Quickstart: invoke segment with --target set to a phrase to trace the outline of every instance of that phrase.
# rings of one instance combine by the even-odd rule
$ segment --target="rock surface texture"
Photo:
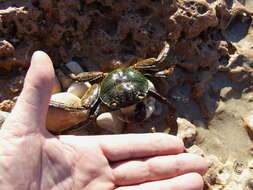
[[[253,5],[252,0],[111,0],[74,0],[70,1],[62,0],[55,1],[47,0],[0,0],[0,110],[9,112],[15,103],[16,98],[22,89],[23,81],[33,51],[40,49],[45,51],[52,57],[61,86],[62,91],[66,91],[72,82],[60,72],[59,66],[65,63],[77,62],[83,71],[99,71],[108,72],[118,68],[130,66],[140,60],[157,56],[166,40],[171,46],[171,52],[164,62],[163,68],[173,67],[174,71],[166,78],[153,80],[157,91],[168,98],[176,109],[178,118],[184,118],[184,122],[193,126],[193,133],[188,134],[177,127],[177,123],[168,118],[169,110],[165,105],[156,104],[156,109],[150,119],[138,124],[129,124],[118,132],[126,133],[155,132],[167,132],[175,135],[182,131],[183,137],[194,143],[201,155],[211,158],[212,167],[206,177],[206,189],[252,189],[253,173],[252,166],[248,166],[253,156],[251,127],[245,121],[253,112],[253,42],[252,17]],[[83,134],[107,134],[108,132],[98,127],[94,121],[88,126],[83,127]],[[4,119],[3,115],[0,120]]]

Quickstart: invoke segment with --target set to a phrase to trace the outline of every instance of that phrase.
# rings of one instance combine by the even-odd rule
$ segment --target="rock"
[[[177,118],[178,130],[177,136],[183,140],[185,144],[185,146],[190,145],[192,144],[195,139],[197,135],[196,126],[191,123],[190,122],[183,118]]]
[[[84,72],[82,68],[78,63],[74,61],[69,61],[71,62],[66,63],[66,67],[74,74],[78,74],[82,72]]]
[[[16,51],[13,45],[9,42],[5,40],[0,40],[0,68],[2,68],[6,70],[10,70],[15,66],[23,66],[23,67],[28,65],[26,61],[21,58],[20,60],[17,56],[15,58],[14,56]],[[2,20],[0,18],[0,24]],[[22,57],[26,57],[23,55],[22,53]]]
[[[67,92],[73,94],[78,97],[81,98],[88,89],[89,87],[90,89],[91,85],[89,82],[75,82],[71,84],[67,90]]]
[[[112,112],[106,112],[101,114],[97,117],[96,122],[98,126],[116,134],[121,133],[123,129],[124,123],[124,122],[119,119],[118,116],[118,112],[116,111]]]
[[[243,125],[247,131],[249,136],[252,141],[253,141],[253,114],[249,116],[244,119],[243,120]]]
[[[11,56],[14,54],[15,50],[15,49],[11,43],[5,40],[0,40],[0,57],[4,57]]]
[[[222,189],[227,182],[226,181],[227,177],[226,172],[224,175],[224,164],[222,164],[216,156],[212,155],[210,155],[209,157],[208,155],[209,167],[210,165],[208,172],[205,174],[204,179],[205,183],[208,187],[212,189],[214,187],[212,186],[217,184],[220,189]]]
[[[185,150],[189,153],[198,155],[203,157],[204,155],[204,151],[199,147],[200,146],[194,145],[190,147]]]
[[[61,92],[61,86],[59,81],[56,76],[55,79],[53,82],[53,86],[51,94],[55,94]]]
[[[245,165],[242,161],[238,160],[234,160],[236,161],[233,161],[233,171],[237,174],[239,175],[242,174],[242,173],[245,168],[245,166],[243,165]]]
[[[228,158],[225,163],[220,162],[220,161],[216,156],[212,155],[208,156],[208,157],[210,165],[208,172],[205,174],[204,179],[206,184],[209,188],[210,189],[214,189],[235,190],[252,190],[248,187],[250,187],[250,182],[252,179],[252,172],[249,168],[245,167],[246,163],[236,160],[231,157]]]
[[[232,87],[225,87],[221,89],[220,93],[220,97],[221,97],[225,99],[226,99],[230,98],[233,90]]]
[[[0,103],[0,110],[10,112],[14,106],[15,104],[15,102],[11,100],[4,100],[4,101]]]

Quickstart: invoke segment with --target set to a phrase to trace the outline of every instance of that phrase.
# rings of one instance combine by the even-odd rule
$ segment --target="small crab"
[[[151,97],[167,105],[170,109],[171,116],[175,116],[175,109],[169,101],[163,96],[157,92],[152,82],[147,78],[156,77],[165,77],[173,71],[172,67],[165,70],[160,69],[162,63],[165,59],[170,49],[169,43],[165,42],[164,47],[157,58],[151,58],[140,61],[133,65],[127,68],[117,69],[109,73],[99,72],[84,72],[76,75],[70,72],[67,68],[63,68],[63,72],[75,81],[82,82],[89,82],[93,85],[89,88],[81,99],[82,108],[72,108],[56,102],[50,102],[50,106],[51,106],[67,110],[85,109],[90,110],[90,118],[94,118],[98,114],[100,105],[105,105],[109,111],[120,110],[120,119],[128,123],[139,122],[147,119],[145,111],[146,111],[145,106],[147,99]]]

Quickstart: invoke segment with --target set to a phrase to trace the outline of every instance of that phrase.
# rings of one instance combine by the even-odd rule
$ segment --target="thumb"
[[[4,124],[2,130],[6,130],[18,135],[25,135],[31,133],[36,133],[45,130],[45,124],[46,116],[48,108],[48,104],[51,94],[52,86],[54,78],[54,71],[52,63],[48,55],[41,51],[36,51],[33,55],[31,60],[31,64],[26,76],[23,89],[12,112]]]

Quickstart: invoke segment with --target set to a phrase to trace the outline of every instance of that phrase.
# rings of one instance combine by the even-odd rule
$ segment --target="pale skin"
[[[33,55],[30,67],[26,77],[24,87],[10,116],[5,122],[0,133],[0,190],[47,190],[51,189],[56,190],[146,190],[199,190],[203,189],[203,181],[201,176],[206,172],[208,166],[206,161],[199,156],[183,153],[184,149],[182,141],[176,137],[165,134],[137,134],[102,136],[52,136],[45,128],[45,121],[54,77],[54,71],[51,60],[44,52],[38,51]]]

